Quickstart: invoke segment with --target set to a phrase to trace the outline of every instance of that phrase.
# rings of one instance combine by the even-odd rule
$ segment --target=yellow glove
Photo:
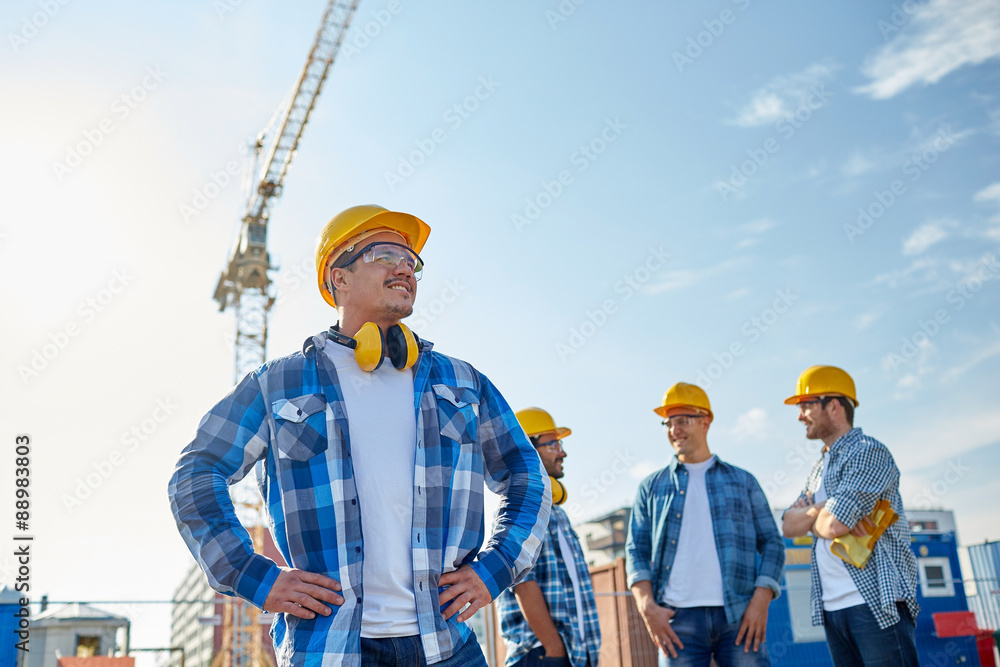
[[[893,510],[887,499],[879,500],[869,518],[875,527],[871,533],[859,538],[849,533],[833,540],[830,551],[846,562],[859,568],[864,568],[869,560],[877,541],[887,528],[897,521],[899,517]]]

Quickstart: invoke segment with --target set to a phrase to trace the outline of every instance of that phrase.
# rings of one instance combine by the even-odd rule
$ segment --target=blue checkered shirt
[[[900,518],[877,540],[871,559],[863,570],[844,563],[860,593],[878,622],[880,628],[885,629],[897,623],[900,618],[895,601],[905,601],[913,619],[920,611],[916,599],[918,572],[915,557],[910,547],[910,532],[898,487],[900,474],[891,454],[884,444],[864,434],[860,428],[853,428],[830,446],[829,468],[824,471],[822,454],[813,467],[800,498],[813,497],[822,479],[827,496],[825,509],[844,525],[852,528],[865,516],[871,513],[880,499],[887,499]],[[812,554],[811,580],[812,625],[823,625],[822,591],[814,544]]]
[[[301,352],[275,360],[250,373],[202,419],[194,440],[184,449],[168,488],[172,509],[185,542],[217,591],[242,597],[261,608],[280,571],[273,561],[254,551],[250,536],[237,519],[227,488],[256,468],[258,484],[267,507],[271,532],[282,556],[292,567],[328,576],[341,582],[345,602],[330,615],[307,620],[277,613],[271,632],[280,666],[360,665],[360,639],[364,590],[363,569],[365,550],[363,527],[353,471],[347,415],[335,367],[322,348],[331,342],[325,333],[307,339]],[[523,578],[534,561],[545,534],[551,499],[541,462],[503,398],[487,378],[466,363],[432,351],[432,344],[421,340],[419,360],[413,370],[416,431],[411,543],[417,619],[426,659],[430,664],[449,658],[470,637],[470,629],[455,616],[445,622],[438,603],[440,576],[469,563],[494,596]],[[484,482],[504,499],[488,543],[484,546]]]
[[[549,613],[564,644],[572,667],[584,667],[589,659],[592,666],[598,665],[601,638],[597,612],[588,566],[577,536],[566,513],[559,506],[553,506],[546,534],[536,564],[523,581],[537,581],[547,605]],[[506,665],[513,665],[539,643],[522,613],[512,589],[507,589],[498,600],[502,634],[507,648]],[[580,595],[583,607],[579,616],[568,567],[573,567],[580,585]],[[560,528],[571,550],[569,554],[561,553],[558,532]],[[581,615],[583,619],[582,629],[579,620]],[[578,632],[578,627],[582,632],[582,641]]]
[[[757,587],[767,587],[778,597],[785,559],[784,544],[762,489],[753,474],[717,459],[705,474],[716,548],[721,569],[725,612],[728,623],[739,622]],[[662,593],[670,575],[677,550],[689,474],[675,456],[669,466],[649,476],[640,484],[632,511],[626,550],[626,563],[629,588],[639,581],[650,580],[656,603],[663,604]]]

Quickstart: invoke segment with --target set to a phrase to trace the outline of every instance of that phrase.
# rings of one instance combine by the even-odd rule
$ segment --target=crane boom
[[[272,269],[267,248],[267,228],[271,204],[280,196],[290,165],[321,90],[346,34],[360,0],[329,0],[314,42],[289,102],[282,115],[278,131],[262,165],[259,178],[250,198],[238,234],[227,263],[220,276],[213,298],[218,302],[220,312],[232,307],[236,313],[236,334],[234,342],[236,380],[265,362],[268,313],[274,302],[268,271]]]

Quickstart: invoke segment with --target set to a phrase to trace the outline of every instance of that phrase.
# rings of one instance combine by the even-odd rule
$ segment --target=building
[[[971,563],[975,592],[968,597],[970,608],[974,611],[979,627],[1000,630],[1000,542],[987,542],[968,547],[969,558]]]
[[[83,603],[71,603],[43,610],[31,619],[30,651],[21,658],[20,667],[57,667],[60,658],[65,657],[87,658],[97,656],[115,657],[125,655],[130,624],[128,619]]]
[[[20,602],[23,596],[12,588],[0,585],[0,666],[11,667],[17,664],[18,650],[15,644],[20,640],[18,634],[20,617],[18,615],[22,608]]]
[[[626,506],[582,524],[574,527],[579,537],[588,564],[591,568],[613,564],[617,558],[625,558],[625,551],[631,507]]]
[[[228,639],[223,635],[223,620],[227,612],[226,608],[237,599],[218,594],[209,586],[207,577],[194,560],[174,593],[171,623],[171,646],[183,649],[184,667],[210,667],[213,660],[226,647],[239,642],[249,646],[250,639],[241,635],[238,628],[234,628]],[[244,626],[255,627],[261,636],[262,661],[273,666],[276,662],[273,644],[268,633],[273,616],[265,614],[249,603],[238,601],[235,606]],[[285,563],[268,531],[262,531],[264,545],[263,554],[283,567]],[[181,667],[181,651],[172,653],[166,667]]]

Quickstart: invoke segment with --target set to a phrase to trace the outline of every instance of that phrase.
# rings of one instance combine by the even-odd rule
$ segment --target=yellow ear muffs
[[[565,486],[557,479],[555,477],[549,476],[550,485],[552,490],[552,505],[558,505],[563,504],[567,498],[567,492]]]
[[[331,327],[330,334],[334,341],[354,350],[356,362],[364,372],[371,372],[379,368],[387,356],[396,369],[401,370],[414,366],[419,353],[417,336],[404,324],[396,324],[389,328],[388,334],[384,334],[378,325],[372,322],[366,322],[352,339]]]
[[[389,328],[386,334],[386,354],[396,369],[401,370],[409,368],[415,364],[418,356],[418,345],[416,335],[404,324],[395,324]]]

